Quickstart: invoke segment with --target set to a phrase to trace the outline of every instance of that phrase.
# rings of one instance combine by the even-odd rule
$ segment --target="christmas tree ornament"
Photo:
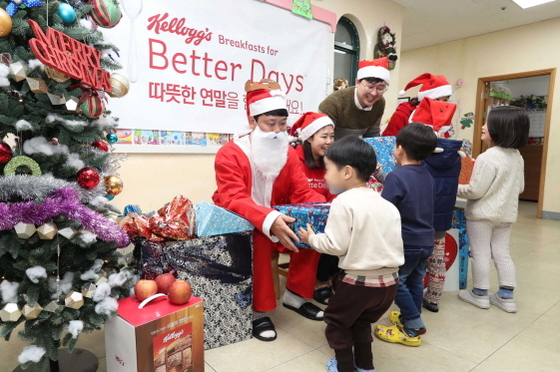
[[[59,144],[59,140],[56,138],[52,138],[50,141],[54,146],[58,146]]]
[[[59,301],[53,300],[44,308],[44,311],[53,312],[51,313],[57,314],[57,315],[61,313],[64,308],[65,307],[58,302]]]
[[[77,111],[79,102],[79,98],[73,96],[68,98],[67,99],[65,105],[67,110],[70,111]]]
[[[32,159],[26,156],[16,156],[11,159],[6,165],[4,169],[4,175],[16,175],[16,171],[17,171],[19,167],[24,167],[29,171],[24,174],[30,174],[37,177],[41,177],[42,173],[38,163]]]
[[[108,142],[111,144],[116,144],[118,141],[118,135],[116,133],[112,132],[111,132],[106,135],[107,141]]]
[[[71,227],[68,227],[58,230],[58,234],[69,240],[73,238],[78,232],[77,230]]]
[[[3,65],[9,66],[12,62],[11,55],[8,53],[0,53],[0,63],[5,64]]]
[[[97,286],[93,283],[87,283],[89,284],[84,284],[82,287],[82,295],[86,298],[92,298],[94,293],[97,288]]]
[[[115,197],[116,196],[110,195],[105,195],[105,198],[110,201],[112,201]]]
[[[9,77],[18,82],[22,81],[22,80],[26,79],[27,75],[27,70],[25,65],[21,62],[16,62],[9,65]],[[1,23],[1,15],[0,17],[0,25]]]
[[[124,76],[118,73],[112,73],[110,77],[110,81],[112,89],[108,96],[116,98],[120,98],[126,95],[130,88],[130,81]]]
[[[24,239],[28,239],[32,236],[33,236],[37,229],[36,228],[34,224],[28,224],[21,222],[20,222],[14,226],[14,228],[18,237],[19,238]]]
[[[84,304],[84,296],[79,292],[75,291],[71,291],[66,297],[65,300],[65,306],[73,309],[80,309]]]
[[[56,235],[58,231],[58,230],[55,223],[50,222],[44,224],[37,228],[37,235],[38,233],[40,239],[45,240],[52,240]]]
[[[105,276],[101,275],[99,279],[95,282],[95,285],[98,286],[101,284],[106,283],[108,282],[107,278]]]
[[[9,162],[12,158],[13,155],[11,147],[5,142],[4,141],[0,141],[0,164],[5,164]]]
[[[123,189],[123,183],[119,176],[112,175],[111,176],[107,176],[104,181],[106,189],[106,194],[115,196],[121,193]]]
[[[77,176],[77,183],[83,188],[89,190],[95,188],[99,184],[100,180],[100,176],[97,170],[90,167],[85,167],[78,171]]]
[[[61,3],[63,2],[59,3],[59,4],[57,13],[62,20],[64,24],[69,24],[73,23],[76,19],[76,13],[73,7],[66,3]]]
[[[48,93],[46,94],[51,102],[51,104],[56,106],[65,104],[66,102],[66,100],[64,96],[58,96]]]
[[[97,140],[91,144],[92,146],[102,151],[107,152],[109,151],[109,147],[107,142],[102,140]]]
[[[117,3],[113,0],[93,0],[89,2],[93,7],[90,14],[95,23],[101,27],[106,28],[112,28],[116,26],[120,21],[122,17],[121,11]]]
[[[11,0],[7,7],[6,8],[6,12],[10,15],[8,16],[12,17],[16,14],[19,9],[22,9],[34,7],[43,6],[42,2],[38,0]]]
[[[22,312],[26,319],[36,319],[42,311],[43,309],[37,302],[32,306],[30,306],[26,304],[23,309]]]
[[[10,16],[4,9],[0,8],[0,37],[3,37],[11,33],[13,22],[12,24],[12,20]]]
[[[14,322],[18,320],[21,316],[22,314],[19,309],[17,303],[7,303],[0,311],[0,319],[4,322]]]
[[[48,93],[48,89],[44,80],[39,78],[32,78],[28,77],[26,79],[32,92],[38,94],[44,94]]]
[[[79,106],[83,114],[87,117],[93,119],[97,118],[102,115],[105,110],[105,106],[102,99],[99,95],[99,92],[94,90],[90,90],[83,93],[80,99],[80,104]]]
[[[57,82],[62,83],[67,81],[71,78],[69,76],[49,66],[44,66],[46,75],[51,79]]]

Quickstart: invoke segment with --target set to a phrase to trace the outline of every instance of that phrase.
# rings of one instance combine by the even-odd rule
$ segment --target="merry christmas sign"
[[[164,7],[160,2],[144,0],[139,16],[126,14],[117,29],[102,30],[109,40],[120,47],[121,64],[125,67],[120,73],[130,78],[135,70],[139,71],[137,81],[133,83],[126,99],[110,100],[108,108],[120,118],[119,127],[126,128],[231,133],[241,130],[247,124],[244,85],[247,80],[273,79],[279,82],[286,96],[292,122],[303,112],[317,110],[319,104],[327,95],[328,66],[332,51],[332,26],[319,20],[310,20],[291,13],[291,1],[287,1],[287,9],[256,0],[189,0],[175,1]],[[315,18],[321,18],[320,11]]]

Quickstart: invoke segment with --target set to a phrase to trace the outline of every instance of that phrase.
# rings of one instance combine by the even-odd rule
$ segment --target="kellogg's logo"
[[[185,332],[186,331],[182,330],[178,332],[172,332],[164,337],[163,339],[163,343],[167,343],[167,342],[176,340],[180,338]]]
[[[152,16],[148,19],[149,24],[147,28],[150,32],[152,29],[156,34],[160,34],[160,32],[165,32],[175,34],[182,36],[187,36],[184,43],[191,44],[198,46],[203,41],[210,41],[212,38],[212,31],[211,33],[207,27],[205,30],[199,30],[186,26],[186,18],[173,18],[168,21],[169,14],[167,13],[159,14]]]

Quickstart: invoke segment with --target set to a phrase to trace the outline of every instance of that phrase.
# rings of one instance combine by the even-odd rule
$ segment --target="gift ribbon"
[[[29,8],[34,7],[43,6],[42,2],[38,0],[11,0],[7,7],[6,8],[6,12],[10,15],[8,16],[12,17],[16,14],[19,9]]]

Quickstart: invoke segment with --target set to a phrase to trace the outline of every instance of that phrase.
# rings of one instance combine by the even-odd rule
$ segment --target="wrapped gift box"
[[[382,137],[375,137],[362,139],[366,142],[372,146],[376,155],[377,161],[383,171],[387,173],[391,172],[395,167],[397,163],[394,155],[394,151],[396,147],[396,137],[392,136],[386,136]]]
[[[195,206],[196,216],[196,236],[201,237],[248,231],[252,231],[254,228],[250,222],[236,214],[228,210],[207,202],[201,202]]]
[[[143,239],[135,241],[137,249],[141,251],[143,277],[152,277],[153,273],[174,272],[181,279],[187,280],[191,284],[193,295],[205,300],[205,348],[209,349],[249,339],[252,333],[252,232],[219,235],[183,241],[172,241],[161,244]]]
[[[475,163],[474,159],[469,155],[465,156],[467,157],[461,159],[461,171],[459,177],[459,184],[465,184],[465,185],[470,183],[470,181],[474,167],[474,163]]]
[[[138,308],[140,303],[133,296],[119,301],[118,316],[114,317],[105,324],[105,335],[107,372],[204,372],[204,364],[203,301],[193,296],[188,303],[181,305],[171,304],[166,298],[155,299],[142,308]]]
[[[300,227],[307,229],[308,222],[313,228],[315,233],[323,233],[324,231],[330,208],[330,203],[301,203],[297,204],[291,204],[276,206],[273,208],[286,215],[295,218],[295,222],[288,225],[297,234]],[[302,243],[295,243],[298,247],[310,249],[309,245]]]

